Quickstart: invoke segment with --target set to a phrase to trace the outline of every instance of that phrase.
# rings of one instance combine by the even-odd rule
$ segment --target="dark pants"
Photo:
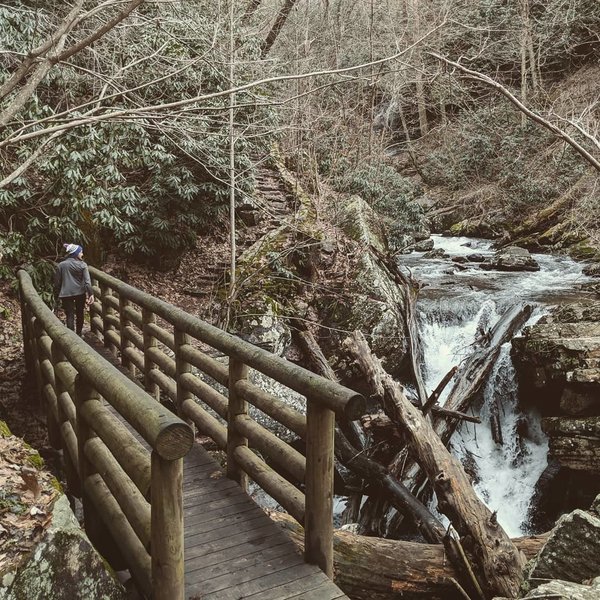
[[[66,315],[66,324],[68,328],[75,331],[79,335],[81,335],[84,321],[84,311],[86,298],[85,294],[75,296],[65,297],[61,299]]]

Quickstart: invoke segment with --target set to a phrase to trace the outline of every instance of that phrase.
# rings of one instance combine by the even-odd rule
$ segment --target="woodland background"
[[[600,4],[594,0],[486,0],[479,2],[459,0],[388,0],[252,0],[246,3],[110,1],[102,2],[3,2],[0,6],[0,165],[0,248],[6,277],[11,263],[33,262],[42,282],[61,253],[63,240],[85,243],[89,261],[100,264],[112,253],[166,268],[172,266],[203,235],[229,236],[231,204],[256,203],[256,171],[274,150],[312,195],[327,199],[338,193],[359,193],[380,215],[400,249],[406,242],[405,234],[455,226],[453,232],[483,235],[549,249],[565,247],[579,257],[591,257],[598,252],[600,207],[598,200]],[[494,85],[501,86],[547,123],[541,125],[516,108]],[[468,74],[447,61],[458,62],[472,72]],[[565,141],[563,131],[587,156]]]

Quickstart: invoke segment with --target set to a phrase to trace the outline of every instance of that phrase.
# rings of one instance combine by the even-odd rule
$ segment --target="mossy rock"
[[[448,233],[453,236],[458,236],[488,238],[493,238],[498,237],[498,233],[492,225],[479,217],[475,218],[469,218],[454,224],[449,228]]]
[[[126,592],[116,578],[114,573],[94,548],[80,527],[71,510],[66,496],[59,496],[53,507],[51,523],[43,537],[28,557],[16,570],[5,573],[0,577],[0,597],[6,600],[69,600],[77,598],[92,598],[100,600],[126,600]]]
[[[585,260],[600,261],[600,249],[591,245],[590,240],[586,239],[572,245],[568,249],[569,255],[576,259]]]
[[[345,234],[351,239],[367,247],[372,246],[376,248],[381,252],[385,252],[387,244],[381,217],[371,208],[369,204],[360,197],[355,195],[350,198],[344,209],[344,214],[342,224],[342,228]]]
[[[0,436],[5,437],[10,437],[13,435],[12,434],[6,422],[0,420]]]

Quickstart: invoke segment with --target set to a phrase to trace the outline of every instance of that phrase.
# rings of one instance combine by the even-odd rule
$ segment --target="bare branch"
[[[300,80],[329,75],[336,75],[353,72],[364,68],[389,62],[401,57],[445,25],[445,21],[428,32],[406,48],[392,55],[374,61],[343,68],[314,71],[301,74],[295,74],[276,76],[255,80],[246,84],[217,92],[200,95],[173,102],[143,107],[117,110],[99,115],[75,119],[69,122],[25,134],[12,135],[0,142],[0,148],[4,147],[17,142],[33,139],[65,129],[71,129],[83,125],[128,117],[143,116],[148,113],[189,106],[199,102],[222,97],[227,97],[231,94],[250,90],[267,84],[287,81]]]
[[[526,106],[505,87],[485,74],[472,70],[457,62],[448,59],[434,52],[429,52],[429,55],[447,64],[456,68],[467,75],[471,78],[481,82],[497,90],[509,100],[515,106],[532,120],[541,125],[566,142],[572,147],[590,164],[600,172],[600,161],[596,158],[567,133],[541,116]]]
[[[39,57],[43,56],[52,48],[57,46],[60,41],[72,28],[76,22],[78,14],[83,4],[84,0],[78,0],[72,9],[63,20],[57,29],[43,44],[32,50],[28,54],[13,74],[0,88],[0,100],[13,91],[27,74],[34,63]]]

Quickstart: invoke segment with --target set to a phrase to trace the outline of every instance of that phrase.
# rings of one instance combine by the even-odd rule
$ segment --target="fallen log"
[[[458,367],[454,366],[442,379],[436,388],[429,397],[425,403],[422,407],[422,411],[425,416],[434,408],[440,397],[443,391],[446,387],[457,371]]]
[[[495,516],[477,496],[460,462],[452,456],[421,412],[406,398],[400,386],[382,368],[379,360],[373,356],[366,341],[359,331],[344,342],[364,373],[374,392],[384,399],[389,409],[395,411],[394,419],[404,430],[412,452],[433,486],[438,500],[438,509],[447,516],[458,534],[473,563],[476,577],[486,597],[503,596],[512,598],[517,597],[523,574],[524,561],[521,555],[498,523]]]
[[[334,577],[337,584],[345,593],[355,600],[465,600],[455,583],[459,576],[451,562],[447,560],[444,548],[441,544],[426,544],[356,535],[348,531],[335,530],[334,535]],[[287,514],[270,512],[271,518],[286,530],[301,551],[303,551],[304,533],[301,526]],[[547,539],[546,535],[513,539],[516,547],[529,559],[536,555]]]
[[[427,541],[439,543],[443,540],[445,530],[443,526],[423,504],[412,495],[408,489],[390,475],[383,466],[368,457],[361,447],[357,449],[347,438],[338,425],[335,432],[335,456],[344,466],[367,482],[385,491],[387,500],[398,510],[411,516],[420,532]],[[326,359],[320,347],[311,332],[307,330],[297,330],[297,334],[301,347],[313,369],[330,380],[337,381],[336,375]],[[353,433],[358,437],[358,432],[353,428]]]
[[[392,422],[390,418],[382,412],[378,412],[374,414],[369,414],[360,418],[364,429],[373,433],[379,441],[387,440],[394,443],[401,443],[404,439],[398,430],[398,426]],[[482,420],[478,417],[449,411],[439,407],[435,414],[444,415],[469,422],[480,424]]]
[[[532,305],[519,305],[511,308],[502,316],[492,329],[490,333],[464,362],[460,366],[455,376],[454,383],[444,404],[445,409],[458,412],[466,412],[483,387],[497,359],[503,344],[511,339],[530,317],[533,310]],[[445,444],[448,444],[459,422],[454,419],[442,419],[438,416],[434,416],[434,422],[435,430]]]
[[[398,510],[404,514],[410,515],[420,532],[427,541],[439,543],[443,540],[445,529],[440,521],[418,500],[413,496],[407,488],[389,474],[383,466],[372,460],[364,453],[356,450],[348,441],[340,430],[336,427],[335,438],[335,453],[338,460],[353,472],[369,483],[385,490],[387,500]]]

